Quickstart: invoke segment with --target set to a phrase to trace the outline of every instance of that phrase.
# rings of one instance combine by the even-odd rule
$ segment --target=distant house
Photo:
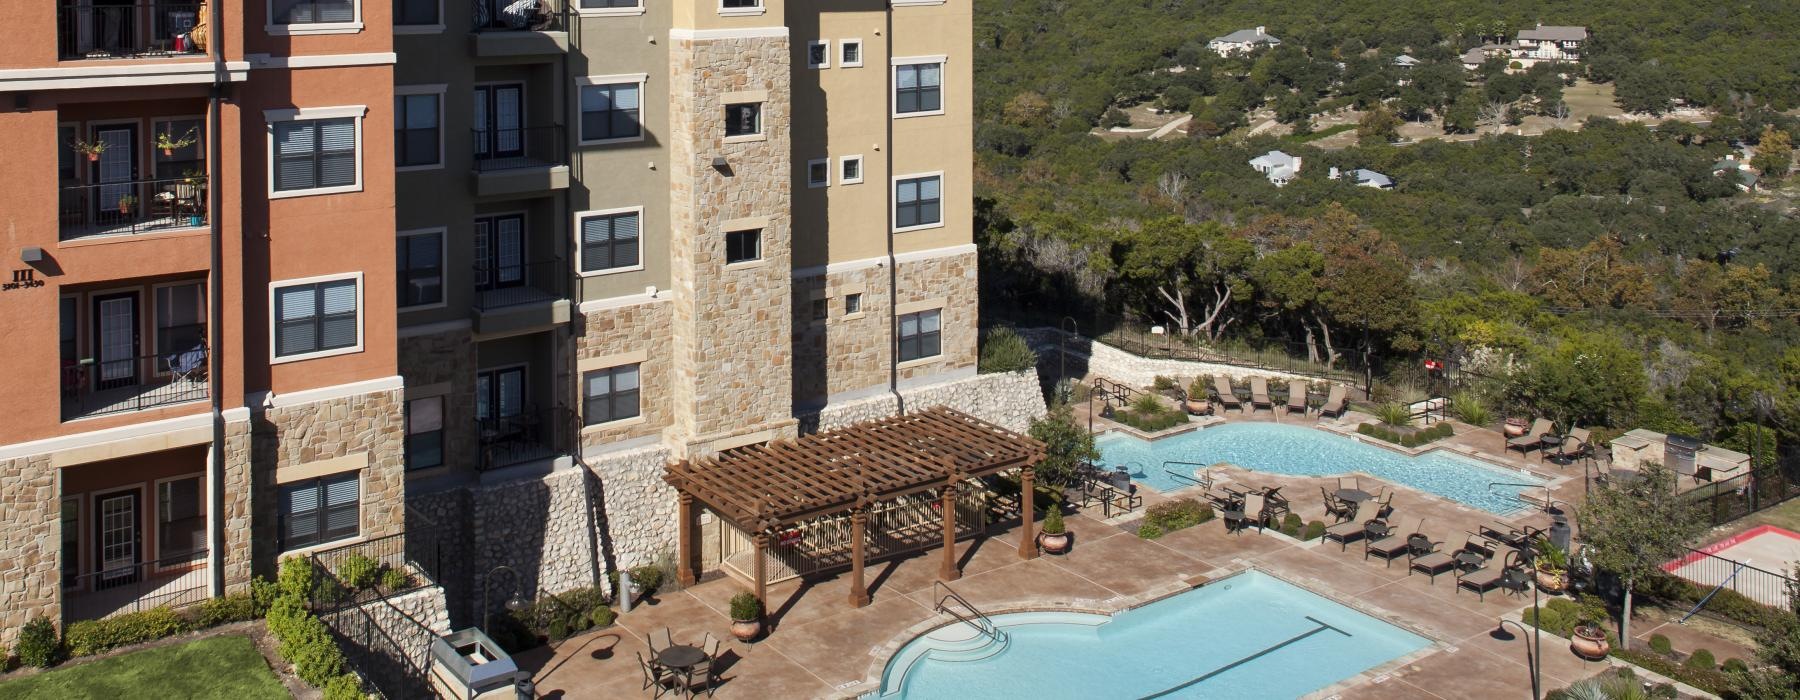
[[[1480,67],[1488,58],[1496,56],[1509,56],[1511,46],[1506,44],[1486,44],[1466,51],[1461,57],[1461,61],[1467,69],[1474,70]]]
[[[1372,170],[1359,168],[1350,170],[1346,173],[1340,172],[1338,168],[1332,167],[1327,178],[1335,180],[1348,177],[1355,185],[1380,189],[1392,189],[1395,183],[1389,176]]]
[[[1718,161],[1712,166],[1712,172],[1715,177],[1729,177],[1737,188],[1746,192],[1755,191],[1759,181],[1759,176],[1742,161],[1738,160],[1735,154],[1729,154],[1724,158]]]
[[[1289,183],[1297,176],[1302,166],[1302,158],[1284,153],[1278,150],[1274,150],[1250,160],[1249,164],[1258,172],[1264,174],[1271,183],[1279,187]]]
[[[1208,48],[1223,57],[1249,52],[1258,48],[1278,46],[1282,43],[1280,39],[1268,34],[1265,27],[1259,26],[1252,29],[1239,30],[1229,34],[1211,39],[1208,43]]]
[[[1422,63],[1419,59],[1414,58],[1409,55],[1403,54],[1394,58],[1392,62],[1394,66],[1402,68],[1412,68]]]
[[[1540,61],[1579,62],[1588,36],[1587,28],[1580,26],[1548,26],[1539,24],[1534,28],[1520,31],[1516,37],[1510,52],[1512,58],[1527,68]]]

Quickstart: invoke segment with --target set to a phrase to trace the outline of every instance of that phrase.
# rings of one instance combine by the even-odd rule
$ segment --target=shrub
[[[358,590],[369,588],[376,583],[381,567],[380,563],[375,560],[360,553],[351,553],[342,560],[336,572],[339,579],[351,589]]]
[[[1521,616],[1524,623],[1541,629],[1557,635],[1566,637],[1570,635],[1574,624],[1556,609],[1546,607],[1537,609],[1526,609]]]
[[[355,675],[351,673],[344,673],[333,678],[322,688],[324,700],[364,700],[367,696],[362,690],[361,680]]]
[[[1739,658],[1733,657],[1727,659],[1722,666],[1724,671],[1730,673],[1744,673],[1748,672],[1749,668],[1746,662]]]
[[[631,580],[635,581],[646,596],[653,594],[661,585],[663,578],[663,571],[655,565],[643,565],[630,569]]]
[[[1492,414],[1480,398],[1471,392],[1463,391],[1452,397],[1449,407],[1454,414],[1465,423],[1476,426],[1484,426],[1492,422]]]
[[[1713,654],[1709,649],[1700,648],[1693,652],[1686,660],[1684,666],[1691,669],[1713,670],[1718,667]]]
[[[275,600],[280,594],[280,589],[278,584],[258,576],[250,582],[250,595],[253,603],[254,611],[257,616],[265,615]]]
[[[983,336],[978,364],[979,372],[986,373],[1021,371],[1035,368],[1038,360],[1037,356],[1026,341],[1013,328],[1001,326],[988,329]]]
[[[62,650],[55,626],[47,617],[37,617],[26,623],[21,629],[17,642],[17,654],[22,664],[39,668],[48,668],[60,660]]]
[[[323,621],[309,614],[300,618],[290,629],[290,636],[282,639],[278,649],[281,656],[294,664],[296,674],[310,685],[322,688],[335,677],[344,673],[345,658]]]
[[[1210,377],[1204,376],[1196,376],[1189,384],[1187,391],[1188,396],[1196,400],[1206,400],[1210,395]]]
[[[1065,524],[1063,520],[1063,516],[1059,505],[1053,504],[1047,509],[1045,518],[1042,525],[1042,534],[1053,535],[1065,534]]]
[[[253,593],[238,593],[219,598],[207,599],[194,608],[193,613],[194,626],[200,628],[210,627],[222,624],[256,619],[260,615]]]
[[[412,585],[412,577],[402,568],[387,568],[380,574],[380,585],[389,591],[394,591],[406,589]]]
[[[731,618],[735,621],[756,620],[760,618],[762,613],[762,603],[751,593],[746,590],[735,595],[730,601],[730,610]]]
[[[1130,411],[1147,417],[1161,414],[1166,410],[1163,404],[1153,394],[1140,394],[1130,405]]]
[[[1610,655],[1645,668],[1645,669],[1713,693],[1721,693],[1731,689],[1732,677],[1713,668],[1704,668],[1678,664],[1669,658],[1654,654],[1642,653],[1636,650],[1625,649],[1614,643]]]
[[[1181,498],[1153,505],[1146,510],[1145,525],[1153,526],[1157,530],[1156,536],[1194,526],[1211,520],[1216,515],[1210,505],[1203,504],[1192,498]]]
[[[1653,634],[1649,641],[1649,647],[1655,652],[1666,655],[1671,654],[1673,650],[1671,641],[1665,636],[1660,634]]]
[[[1405,426],[1410,424],[1411,418],[1409,408],[1397,402],[1388,402],[1376,407],[1375,416],[1384,424],[1395,426]]]
[[[1300,539],[1304,541],[1309,541],[1322,537],[1326,529],[1326,525],[1321,521],[1315,520],[1308,523],[1302,532]]]
[[[1291,537],[1298,538],[1304,527],[1304,522],[1300,516],[1294,513],[1290,512],[1285,514],[1281,524],[1280,523],[1279,531]]]
[[[1166,534],[1160,527],[1152,523],[1146,522],[1140,525],[1137,535],[1143,539],[1156,539]]]
[[[315,572],[311,560],[306,557],[292,557],[282,561],[278,577],[278,589],[281,596],[292,596],[303,600],[309,600],[313,592],[315,579]]]
[[[601,606],[594,609],[590,615],[590,619],[594,627],[604,627],[612,624],[616,619],[616,614],[609,606]]]
[[[1166,376],[1158,375],[1153,378],[1153,389],[1159,392],[1176,390],[1178,386],[1177,382],[1172,378]]]

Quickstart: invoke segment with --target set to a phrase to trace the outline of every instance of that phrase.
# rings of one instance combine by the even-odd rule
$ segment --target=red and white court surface
[[[1791,576],[1796,563],[1800,563],[1800,534],[1770,525],[1762,525],[1715,542],[1693,553],[1663,565],[1664,570],[1704,586],[1713,587],[1730,578],[1736,567],[1732,562],[1749,565],[1738,571],[1729,588],[1766,605],[1782,607],[1786,605],[1784,588],[1780,579],[1772,574]]]

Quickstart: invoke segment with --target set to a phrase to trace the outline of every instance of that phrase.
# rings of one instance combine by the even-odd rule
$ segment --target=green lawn
[[[11,699],[36,698],[52,699],[93,698],[112,700],[132,697],[254,699],[284,700],[290,696],[247,636],[227,635],[137,652],[0,683],[0,697]]]

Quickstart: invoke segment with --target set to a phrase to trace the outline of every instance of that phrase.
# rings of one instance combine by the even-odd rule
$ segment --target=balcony
[[[567,272],[561,259],[553,259],[509,265],[502,264],[476,265],[473,271],[476,284],[473,310],[475,335],[487,338],[501,337],[541,331],[570,322],[570,303],[561,291]]]
[[[566,189],[569,185],[569,171],[566,161],[564,128],[560,125],[551,126],[477,129],[471,131],[471,140],[474,156],[475,191],[478,196],[510,196],[547,194],[552,191]]]
[[[478,58],[522,58],[539,57],[546,60],[566,54],[568,47],[568,18],[565,11],[552,7],[547,0],[539,0],[536,9],[523,12],[508,11],[519,3],[508,0],[471,0],[473,33],[469,36],[471,56]]]
[[[203,5],[196,3],[173,3],[156,0],[139,0],[135,2],[116,4],[71,3],[58,5],[57,12],[58,54],[60,60],[117,59],[151,58],[204,55],[203,51],[194,46],[187,36],[199,19]]]
[[[203,549],[155,561],[123,565],[97,572],[65,577],[63,616],[66,622],[99,619],[161,607],[179,608],[205,601],[209,598],[208,586],[207,550]]]
[[[68,420],[144,410],[176,404],[206,400],[209,395],[207,351],[203,345],[175,353],[97,360],[89,357],[62,368],[62,419]]]
[[[514,415],[483,418],[476,421],[479,455],[478,469],[484,471],[554,458],[564,453],[565,437],[573,434],[574,414],[561,406],[547,409],[527,409]]]
[[[117,182],[64,187],[59,192],[60,240],[67,240],[106,235],[128,235],[184,229],[202,228],[208,225],[207,177],[201,175],[181,178]]]

